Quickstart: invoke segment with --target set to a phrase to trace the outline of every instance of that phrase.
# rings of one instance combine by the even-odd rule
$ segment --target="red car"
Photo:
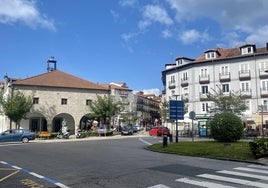
[[[168,135],[170,134],[170,130],[166,127],[160,126],[156,126],[158,127],[153,127],[153,128],[149,130],[149,135],[152,136],[157,136]]]

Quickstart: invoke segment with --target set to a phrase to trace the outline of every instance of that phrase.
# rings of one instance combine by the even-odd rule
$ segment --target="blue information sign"
[[[176,120],[176,119],[180,120],[184,120],[184,102],[182,101],[174,100],[170,100],[169,103],[169,119],[172,120]]]

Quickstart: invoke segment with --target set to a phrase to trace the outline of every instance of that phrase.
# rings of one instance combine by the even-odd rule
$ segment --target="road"
[[[104,137],[97,139],[80,140],[76,141],[70,140],[63,142],[51,142],[41,141],[31,142],[27,144],[0,144],[0,187],[6,187],[13,188],[17,187],[28,188],[50,187],[91,188],[175,188],[180,187],[187,188],[198,187],[229,188],[236,187],[240,188],[253,187],[268,187],[268,167],[259,165],[240,162],[217,160],[204,158],[181,156],[154,152],[144,149],[147,145],[162,141],[161,138],[154,137],[150,137],[146,135],[138,135],[134,136],[126,136]]]

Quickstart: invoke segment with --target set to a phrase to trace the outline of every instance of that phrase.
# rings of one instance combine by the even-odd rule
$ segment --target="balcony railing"
[[[199,95],[200,101],[208,100],[208,94],[210,93],[204,93],[200,92]]]
[[[232,79],[231,78],[230,72],[224,72],[219,74],[219,78],[220,82],[228,82]]]
[[[252,90],[250,89],[246,89],[248,90],[240,90],[240,94],[245,98],[251,98],[252,96]]]
[[[266,73],[267,69],[260,69],[259,72],[259,76],[261,79],[265,79],[268,78],[268,73],[267,71]]]
[[[245,80],[250,80],[251,78],[250,70],[240,70],[239,73],[239,79],[240,81]]]
[[[184,87],[188,86],[189,84],[189,82],[188,77],[186,78],[182,78],[181,81],[181,86]]]
[[[261,97],[268,97],[268,88],[261,88],[260,91]]]
[[[176,87],[176,83],[173,81],[169,81],[168,86],[169,89],[175,89]]]
[[[210,77],[207,73],[207,75],[199,75],[199,83],[202,84],[206,84],[210,82]]]

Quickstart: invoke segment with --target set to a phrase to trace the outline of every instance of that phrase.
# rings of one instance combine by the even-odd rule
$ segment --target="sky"
[[[268,0],[219,0],[215,1],[209,0],[154,0],[0,0],[0,82],[6,73],[10,78],[25,78],[42,74],[47,72],[47,61],[52,55],[57,62],[57,69],[89,81],[97,83],[125,82],[130,89],[147,93],[161,94],[164,88],[161,79],[162,72],[165,68],[165,64],[175,63],[175,59],[180,56],[194,59],[203,54],[206,50],[218,47],[225,48],[232,48],[248,43],[253,43],[260,47],[264,47],[268,41]]]

